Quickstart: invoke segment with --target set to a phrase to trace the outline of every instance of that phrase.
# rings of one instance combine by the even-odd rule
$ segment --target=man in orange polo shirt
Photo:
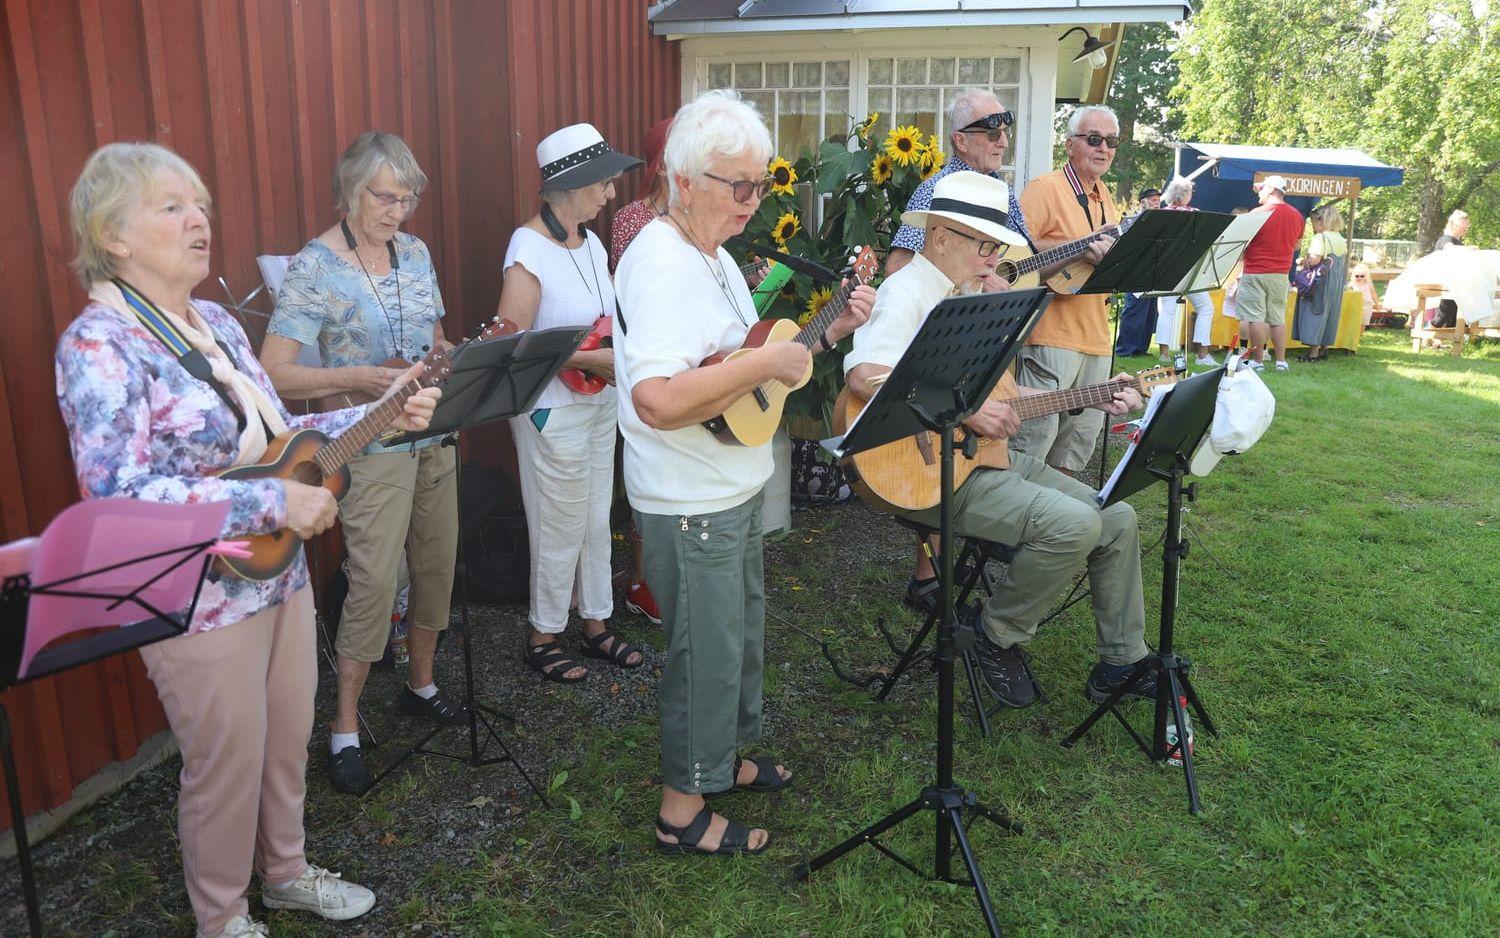
[[[1110,169],[1119,143],[1119,121],[1112,110],[1102,106],[1085,106],[1071,114],[1065,148],[1068,160],[1062,169],[1034,178],[1025,188],[1020,201],[1033,242],[1041,251],[1082,237],[1119,221],[1119,212],[1100,178]],[[1109,381],[1111,335],[1104,295],[1055,295],[1019,356],[1019,384],[1050,391]],[[1104,411],[1087,408],[1079,413],[1028,420],[1010,442],[1011,451],[1029,454],[1068,474],[1077,475],[1091,458],[1104,425]],[[1101,235],[1083,259],[1097,263],[1113,243],[1115,238]]]

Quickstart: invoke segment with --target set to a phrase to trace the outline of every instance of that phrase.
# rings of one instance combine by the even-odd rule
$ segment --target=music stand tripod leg
[[[17,769],[14,758],[12,730],[7,708],[0,702],[0,759],[3,763],[3,772],[10,809],[13,835],[15,839],[18,863],[20,867],[25,907],[31,935],[39,937],[43,934],[34,872]]]

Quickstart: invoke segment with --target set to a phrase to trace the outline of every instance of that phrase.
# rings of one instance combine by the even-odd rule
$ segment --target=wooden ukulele
[[[333,440],[314,428],[289,431],[274,438],[256,464],[236,467],[218,474],[229,480],[284,479],[324,487],[340,500],[347,492],[351,481],[347,462],[382,435],[412,394],[423,388],[439,385],[452,370],[448,351],[439,349],[423,358],[424,372],[377,405],[360,420]],[[292,563],[304,542],[289,529],[235,539],[248,541],[249,558],[221,556],[218,562],[232,573],[244,579],[263,580],[275,578]]]
[[[1047,267],[1084,255],[1092,244],[1103,237],[1119,237],[1129,229],[1136,217],[1131,216],[1084,237],[1035,253],[1024,247],[1008,247],[1003,258],[997,265],[995,274],[1009,281],[1013,289],[1030,289],[1041,285],[1040,271]],[[1097,265],[1085,260],[1079,260],[1065,265],[1046,280],[1046,284],[1055,294],[1069,295],[1076,293],[1088,279]]]
[[[579,394],[594,395],[603,390],[609,383],[605,378],[578,368],[567,367],[558,372],[558,378],[568,387]],[[578,351],[589,351],[612,346],[612,317],[601,315],[595,321],[589,333],[579,346]]]
[[[857,493],[867,502],[886,511],[927,509],[939,503],[941,475],[938,435],[925,431],[916,435],[856,454],[843,462]],[[1022,421],[1108,402],[1118,390],[1132,386],[1146,397],[1154,387],[1177,382],[1179,374],[1167,366],[1159,366],[1130,377],[1087,386],[1022,396],[1012,376],[1006,371],[988,399],[1009,404]],[[977,437],[974,456],[967,455],[967,449],[955,446],[954,475],[955,490],[979,467],[1007,468],[1010,463],[1006,438]],[[843,434],[867,403],[846,386],[833,406],[833,427],[835,434]]]
[[[706,366],[730,360],[773,341],[794,341],[810,350],[843,310],[855,288],[870,281],[878,273],[879,263],[874,251],[867,246],[860,249],[854,260],[852,273],[848,281],[805,326],[799,329],[795,321],[787,319],[760,320],[751,327],[741,348],[709,357],[702,364]],[[759,446],[769,441],[780,423],[785,402],[790,393],[805,385],[811,377],[813,369],[810,363],[806,372],[794,385],[787,385],[777,380],[768,380],[732,404],[719,416],[704,422],[703,426],[723,443],[731,445]]]

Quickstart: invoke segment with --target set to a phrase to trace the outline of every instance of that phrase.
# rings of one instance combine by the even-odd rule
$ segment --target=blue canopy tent
[[[1193,206],[1205,210],[1227,212],[1238,206],[1254,207],[1258,202],[1251,185],[1257,173],[1350,177],[1358,178],[1362,188],[1402,185],[1405,170],[1381,163],[1357,149],[1328,149],[1256,146],[1184,142],[1177,144],[1175,168],[1177,176],[1193,176],[1195,184]],[[1323,199],[1305,196],[1290,196],[1288,201],[1305,215]]]

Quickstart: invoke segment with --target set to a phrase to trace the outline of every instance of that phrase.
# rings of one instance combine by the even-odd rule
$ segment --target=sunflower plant
[[[916,126],[896,126],[882,137],[875,135],[878,112],[859,120],[851,117],[848,132],[821,141],[815,151],[791,157],[776,155],[766,167],[772,188],[744,231],[747,240],[816,262],[834,271],[842,271],[860,246],[871,246],[882,261],[900,224],[900,216],[916,186],[939,170],[946,159],[936,135],[924,135]],[[832,352],[816,356],[813,379],[788,399],[787,418],[793,435],[811,437],[827,436],[834,402],[842,386],[842,362],[850,343],[846,340]],[[789,318],[805,325],[836,295],[840,286],[797,273],[790,279],[764,314],[766,318]]]

